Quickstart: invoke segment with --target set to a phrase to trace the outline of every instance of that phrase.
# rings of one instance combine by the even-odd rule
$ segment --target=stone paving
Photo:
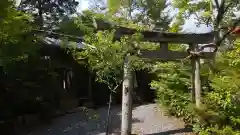
[[[64,116],[57,118],[50,123],[52,124],[45,125],[23,135],[105,135],[105,125],[107,114],[107,107],[103,107],[94,111],[92,110],[80,108],[74,113]],[[169,117],[164,115],[164,111],[159,108],[156,104],[147,104],[143,105],[137,106],[133,108],[132,133],[138,135],[188,135],[192,134],[184,127],[184,123],[177,119],[173,117]],[[121,105],[118,106],[113,106],[112,108],[110,128],[112,135],[120,135],[121,113]]]

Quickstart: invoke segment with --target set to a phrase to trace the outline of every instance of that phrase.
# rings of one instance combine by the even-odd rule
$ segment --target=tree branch
[[[233,5],[233,2],[229,4],[225,7],[224,12],[227,12],[229,8]]]
[[[240,22],[240,18],[237,20],[236,20],[231,28],[232,29],[228,31],[228,32],[224,34],[222,38],[215,44],[219,47],[220,45],[223,41],[223,39],[224,41],[226,37],[234,31],[237,26]],[[217,50],[217,49],[216,48],[216,50]]]
[[[219,27],[219,25],[222,20],[225,13],[225,7],[224,9],[225,5],[225,0],[222,0],[221,4],[218,8],[218,13],[216,19],[216,26]],[[214,0],[217,1],[219,0]]]
[[[217,8],[218,10],[220,6],[219,7],[219,3],[218,0],[214,0]]]
[[[207,20],[206,24],[208,28],[211,18],[210,16]]]

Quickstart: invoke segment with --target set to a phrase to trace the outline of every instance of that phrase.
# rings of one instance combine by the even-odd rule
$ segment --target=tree
[[[62,28],[64,28],[67,30],[76,28],[79,30],[73,31],[71,30],[72,34],[77,33],[81,33],[80,30],[85,34],[84,39],[85,47],[83,51],[79,52],[73,50],[73,53],[76,58],[86,59],[88,62],[88,66],[91,72],[95,73],[97,81],[105,84],[109,87],[110,93],[110,105],[111,101],[111,93],[115,91],[122,83],[125,84],[128,82],[126,86],[124,84],[122,88],[126,91],[122,94],[129,93],[133,87],[132,80],[132,76],[129,77],[129,74],[135,72],[133,71],[137,69],[144,68],[144,63],[132,55],[137,52],[135,44],[141,48],[145,48],[150,45],[146,43],[141,45],[139,42],[142,36],[136,33],[136,34],[130,37],[124,37],[119,41],[114,41],[114,25],[107,30],[101,31],[97,31],[96,26],[95,28],[93,24],[94,20],[100,20],[104,21],[113,22],[118,26],[127,26],[133,28],[142,29],[141,27],[127,19],[118,17],[111,17],[108,15],[98,14],[92,13],[94,12],[85,11],[82,16],[79,16],[62,24],[72,24]],[[132,114],[127,112],[132,110],[130,103],[125,112],[130,115]],[[123,96],[130,98],[131,96],[130,94],[126,94],[127,96]],[[125,73],[123,78],[123,72]],[[131,104],[131,99],[129,99]],[[70,26],[70,28],[67,27]]]
[[[32,28],[31,23],[32,19],[30,15],[21,12],[14,9],[13,3],[7,2],[7,6],[2,9],[2,8],[0,9],[5,11],[4,12],[0,12],[6,14],[4,15],[3,15],[0,21],[0,41],[1,47],[0,45],[1,51],[0,55],[1,57],[1,64],[5,65],[6,63],[19,59],[26,58],[30,52],[31,53],[37,47],[33,45],[37,42],[37,37],[30,33],[30,32]]]
[[[41,27],[46,27],[50,28],[57,25],[63,18],[73,14],[76,13],[76,7],[78,6],[78,2],[75,0],[59,0],[55,1],[43,0],[23,0],[20,7],[21,10],[33,14],[33,15],[35,18],[35,22]]]
[[[171,21],[172,18],[169,17],[169,13],[168,15],[167,12],[166,8],[168,7],[168,3],[164,0],[150,0],[152,1],[144,0],[121,0],[117,1],[111,0],[107,0],[107,2],[101,1],[89,0],[91,1],[90,10],[91,8],[93,12],[95,10],[98,12],[108,13],[110,15],[116,15],[120,17],[126,18],[134,22],[135,23],[137,23],[148,26],[149,28],[163,31],[167,30],[168,26],[168,25]]]
[[[33,104],[36,100],[35,96],[37,92],[33,90],[37,90],[36,85],[33,85],[33,78],[30,76],[32,72],[28,70],[28,72],[21,69],[29,66],[29,57],[36,55],[37,44],[39,38],[35,34],[31,33],[32,28],[35,28],[32,24],[33,19],[30,15],[17,10],[14,5],[13,1],[8,0],[4,0],[0,2],[0,17],[1,15],[0,24],[0,56],[1,76],[0,105],[1,110],[0,114],[0,118],[3,123],[1,123],[1,127],[10,123],[14,122],[16,117],[21,115],[28,110],[33,111],[33,108],[29,108],[34,106]],[[14,127],[11,127],[11,132],[14,132]],[[26,80],[27,77],[32,78],[27,81]],[[31,87],[31,92],[28,91]],[[36,68],[31,67],[32,70]],[[2,134],[8,134],[7,132]]]
[[[209,81],[210,81],[208,90],[203,98],[203,105],[201,109],[196,111],[198,116],[200,116],[199,122],[195,124],[195,130],[199,131],[202,135],[209,134],[215,134],[219,135],[224,134],[235,135],[240,133],[239,126],[240,124],[239,119],[239,115],[240,110],[239,105],[239,92],[240,94],[238,74],[239,70],[239,57],[238,59],[239,51],[238,53],[239,47],[239,41],[237,40],[234,47],[231,51],[221,53],[216,60],[216,66],[220,72],[216,74],[210,74]]]
[[[240,18],[237,18],[233,19],[235,15],[235,12],[237,12],[240,5],[240,2],[237,0],[220,0],[222,1],[216,0],[204,0],[197,2],[196,2],[189,0],[180,1],[174,0],[172,4],[173,4],[174,7],[179,9],[179,11],[176,18],[175,25],[183,25],[185,20],[189,18],[190,16],[194,16],[197,21],[197,25],[202,24],[204,24],[212,27],[214,31],[217,31],[218,33],[214,42],[218,47],[224,41],[240,22]],[[227,28],[231,28],[230,30]]]
[[[239,134],[239,117],[235,114],[239,113],[239,102],[236,98],[239,92],[237,75],[238,69],[238,58],[236,57],[238,54],[238,41],[235,41],[232,49],[230,52],[222,51],[219,52],[216,58],[215,66],[216,70],[222,72],[211,72],[209,69],[210,66],[206,63],[202,64],[201,75],[201,80],[205,83],[201,86],[203,87],[202,99],[203,103],[200,108],[196,109],[188,108],[189,100],[189,94],[186,87],[190,84],[186,81],[181,81],[186,79],[185,71],[180,70],[181,66],[174,62],[169,68],[169,64],[163,65],[159,64],[161,71],[163,67],[166,68],[164,73],[157,72],[160,74],[159,80],[152,82],[153,88],[157,89],[159,100],[168,107],[174,115],[183,116],[185,120],[190,120],[193,124],[194,130],[202,135],[213,134],[221,135],[222,134],[228,134],[232,135]],[[183,25],[185,20],[189,19],[192,16],[196,16],[197,24],[203,24],[210,25],[217,33],[214,43],[219,47],[223,43],[228,43],[223,41],[230,36],[231,31],[239,24],[239,18],[233,19],[233,14],[239,6],[239,1],[230,0],[214,1],[206,1],[204,0],[197,2],[189,0],[181,1],[173,1],[173,5],[178,8],[179,11],[174,24],[172,28],[177,32],[181,31],[179,26]],[[188,64],[183,66],[184,68],[188,69]],[[167,76],[169,72],[175,75]],[[233,29],[228,30],[228,26]],[[173,67],[177,67],[177,69],[171,68]],[[216,12],[216,14],[212,13]]]
[[[6,0],[2,0],[0,3],[0,15],[2,20],[5,16],[6,18],[6,16],[8,13],[9,8],[12,6],[13,6],[13,2],[11,1]]]
[[[83,52],[82,51],[82,56],[86,56],[84,58],[88,60],[88,63],[90,68],[96,75],[96,80],[103,83],[107,85],[110,91],[109,106],[109,111],[111,107],[112,94],[122,83],[122,81],[125,81],[125,75],[123,78],[123,65],[125,57],[126,56],[129,49],[129,43],[128,39],[122,39],[121,42],[115,41],[113,41],[114,37],[114,31],[105,31],[103,32],[99,32],[95,35],[96,34],[89,34],[91,35],[85,37],[87,43],[93,45],[94,47],[95,48],[89,47]],[[108,125],[106,125],[107,129],[106,130],[106,134],[108,134]],[[108,116],[108,120],[109,118],[111,116]],[[110,110],[109,113],[110,115]]]
[[[153,3],[146,1],[113,1],[109,0],[108,3],[108,7],[107,16],[104,16],[112,19],[107,19],[119,24],[121,24],[121,26],[124,26],[132,28],[133,24],[133,23],[144,24],[148,24],[146,29],[151,29],[162,26],[161,27],[160,31],[164,31],[168,28],[169,20],[168,16],[161,13],[165,8],[165,1],[154,1]],[[128,51],[132,49],[124,47],[122,51],[126,50],[127,52],[123,54],[122,60],[126,60],[121,64],[124,68],[123,73],[124,71],[122,93],[122,129],[121,133],[122,135],[126,135],[130,133],[131,131],[131,123],[132,115],[131,117],[132,111],[132,101],[131,97],[133,85],[132,83],[133,75],[133,71],[131,63],[130,56],[131,58],[131,53],[128,52]],[[131,46],[136,43],[134,43],[131,39],[129,43],[128,41],[128,46]],[[110,16],[115,15],[120,16],[120,18],[113,18]],[[148,20],[147,22],[141,21],[143,20]],[[140,28],[138,27],[137,27],[138,30]],[[156,6],[152,5],[156,4]],[[111,48],[109,45],[109,49]],[[141,46],[140,43],[139,46]],[[143,15],[141,14],[144,13]],[[135,18],[133,17],[136,16]],[[135,49],[137,48],[132,48]],[[114,54],[117,55],[119,54]],[[102,59],[105,60],[107,59]],[[115,60],[114,63],[116,62]],[[135,27],[136,28],[136,24]]]

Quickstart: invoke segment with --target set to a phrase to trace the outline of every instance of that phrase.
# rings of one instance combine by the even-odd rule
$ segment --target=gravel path
[[[105,123],[107,112],[107,107],[105,107],[94,111],[95,110],[90,110],[79,108],[79,111],[77,113],[69,114],[65,116],[53,120],[51,124],[40,127],[36,130],[24,135],[105,135]],[[172,117],[168,117],[164,115],[164,111],[158,108],[156,104],[148,104],[144,105],[137,106],[133,108],[133,123],[132,128],[133,134],[142,135],[179,135],[192,134],[190,133],[183,133],[187,131],[184,127],[184,123]],[[120,120],[121,116],[120,115],[121,110],[121,106],[114,106],[112,109],[110,129],[113,135],[119,135],[121,121]]]

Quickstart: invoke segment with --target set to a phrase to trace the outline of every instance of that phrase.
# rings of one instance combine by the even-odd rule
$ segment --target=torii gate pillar
[[[200,57],[198,56],[194,56],[191,58],[192,72],[192,98],[193,102],[195,102],[196,107],[199,108],[201,103],[201,86],[200,69]],[[198,52],[198,45],[194,44],[192,45],[191,46],[191,50],[195,52]]]

